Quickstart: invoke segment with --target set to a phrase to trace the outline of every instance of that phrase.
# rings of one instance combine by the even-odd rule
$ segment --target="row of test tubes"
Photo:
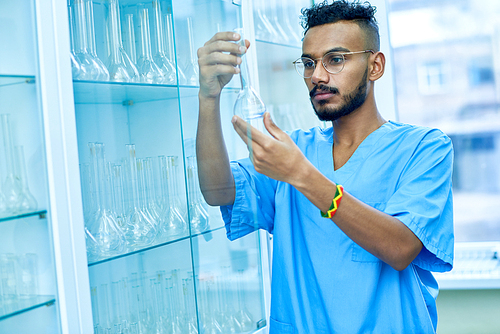
[[[104,0],[95,7],[93,0],[71,0],[69,6],[70,23],[72,42],[71,59],[74,79],[88,81],[107,81],[173,85],[177,83],[177,77],[180,85],[198,86],[198,67],[194,46],[192,17],[186,17],[185,24],[188,32],[189,56],[184,64],[176,65],[174,43],[172,14],[167,11],[167,2],[158,0],[149,1],[132,6],[121,6],[118,0]],[[100,44],[95,41],[106,41]],[[100,20],[94,20],[98,16]]]
[[[24,307],[28,305],[39,294],[38,277],[38,260],[37,255],[33,253],[29,253],[18,255],[11,253],[4,253],[0,255],[0,314],[6,314]]]
[[[136,157],[135,144],[126,145],[126,157],[115,163],[106,161],[103,143],[89,143],[90,163],[81,165],[81,178],[87,250],[89,261],[93,262],[186,236],[190,233],[201,233],[209,228],[209,216],[206,203],[202,198],[198,182],[195,156],[188,157],[186,169],[188,185],[188,205],[182,205],[178,184],[180,180],[178,174],[179,162],[178,156],[162,156],[140,159]]]
[[[119,280],[91,287],[92,308],[95,334],[146,334],[150,333],[161,334],[196,334],[200,333],[213,334],[246,333],[256,329],[256,323],[247,308],[247,295],[249,291],[246,286],[245,271],[241,270],[233,275],[229,267],[223,267],[218,275],[204,273],[203,278],[195,277],[197,293],[195,298],[192,272],[188,272],[186,277],[181,277],[180,269],[173,270],[169,273],[163,270],[158,271],[152,275],[147,272],[133,273]],[[197,300],[198,307],[194,306]]]
[[[0,129],[3,145],[0,145],[0,160],[3,164],[0,168],[0,218],[36,211],[38,205],[36,200],[29,188],[27,174],[27,170],[25,160],[24,149],[22,145],[15,145],[12,134],[11,114],[0,114],[1,129]],[[2,174],[2,166],[4,168]]]

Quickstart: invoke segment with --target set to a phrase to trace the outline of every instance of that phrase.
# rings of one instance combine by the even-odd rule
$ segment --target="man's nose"
[[[326,71],[322,62],[320,60],[316,65],[311,78],[311,82],[316,85],[320,84],[321,83],[327,83],[329,80],[329,75],[330,73]]]

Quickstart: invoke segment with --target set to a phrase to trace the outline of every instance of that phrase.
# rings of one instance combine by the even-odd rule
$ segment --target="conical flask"
[[[6,173],[4,180],[2,180],[2,190],[5,201],[6,210],[10,213],[18,213],[19,211],[20,196],[22,191],[20,179],[15,170],[13,156],[13,146],[11,132],[10,114],[2,114],[0,117],[2,127],[2,131],[4,147],[4,154]]]
[[[248,311],[246,307],[246,290],[244,278],[244,270],[238,270],[237,280],[238,302],[238,309],[235,315],[235,318],[242,332],[247,332],[253,330],[255,325],[251,315]]]
[[[18,207],[20,212],[26,212],[35,211],[37,208],[37,202],[29,189],[25,159],[23,146],[16,146],[15,148],[17,168],[21,186],[21,190],[18,202]]]
[[[122,46],[121,26],[120,19],[120,12],[118,0],[105,0],[106,8],[106,20],[107,40],[109,56],[108,60],[106,63],[110,77],[109,81],[124,82],[131,82],[135,81],[137,71]]]
[[[89,143],[91,162],[90,164],[92,181],[96,202],[96,210],[94,214],[86,224],[87,229],[89,234],[87,242],[88,250],[90,247],[91,255],[96,259],[101,259],[120,254],[124,251],[125,243],[124,233],[120,228],[115,220],[110,201],[111,197],[110,188],[111,187],[109,174],[106,170],[104,150],[104,144],[100,143]]]
[[[160,216],[161,226],[161,232],[164,240],[183,235],[186,231],[187,224],[181,213],[177,189],[177,167],[176,165],[177,157],[173,156],[159,156],[161,179],[162,191],[165,201],[163,209]]]
[[[162,83],[163,78],[163,74],[161,70],[152,58],[150,28],[148,8],[140,6],[139,9],[139,20],[140,42],[139,56],[137,62],[137,67],[140,77],[140,82],[154,84]]]
[[[163,21],[165,29],[165,33],[164,36],[165,40],[164,44],[166,48],[166,54],[172,66],[173,73],[178,77],[176,81],[178,80],[181,84],[185,84],[186,80],[186,77],[183,71],[180,67],[175,67],[176,63],[174,43],[173,28],[172,18],[172,14],[163,14]]]
[[[135,145],[131,144],[126,145],[128,153],[128,167],[129,183],[132,201],[132,204],[127,216],[127,220],[125,230],[126,237],[130,247],[133,249],[139,249],[152,244],[156,237],[158,232],[156,227],[141,209],[139,195],[137,161],[135,150]]]
[[[265,105],[251,84],[246,55],[241,55],[242,62],[240,65],[240,76],[241,88],[234,105],[234,114],[242,118],[253,126],[262,131],[263,131],[263,116],[266,110],[266,106]],[[241,37],[238,43],[243,46],[245,45],[245,41],[243,33],[243,29],[236,29],[235,32],[237,32]]]
[[[189,188],[189,213],[191,228],[191,233],[199,233],[204,231],[208,228],[209,224],[209,215],[205,207],[206,204],[202,198],[202,196],[199,187],[198,177],[196,165],[196,157],[192,156],[187,158],[188,162],[187,167],[187,176]]]
[[[105,65],[97,55],[96,50],[95,38],[94,17],[94,13],[93,0],[85,0],[85,11],[87,24],[87,35],[88,51],[93,61],[99,69],[99,74],[96,80],[103,81],[109,81],[109,73]]]
[[[170,84],[172,85],[176,83],[176,76],[175,69],[169,58],[167,56],[165,41],[165,28],[163,18],[161,5],[159,0],[153,0],[152,4],[153,6],[153,27],[155,50],[153,54],[153,59],[155,63],[159,66],[162,73],[162,84]]]
[[[199,70],[195,48],[194,41],[194,35],[193,30],[192,17],[188,17],[186,20],[187,24],[188,37],[189,49],[189,57],[188,62],[184,70],[185,80],[183,84],[191,86],[199,86]]]

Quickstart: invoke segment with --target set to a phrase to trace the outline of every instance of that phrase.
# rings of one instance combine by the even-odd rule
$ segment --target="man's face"
[[[325,121],[334,121],[355,111],[365,102],[367,94],[368,64],[367,58],[369,54],[347,55],[344,68],[340,73],[332,74],[325,70],[319,59],[312,77],[304,80],[310,92],[311,101],[314,109],[319,119]],[[356,23],[342,21],[332,24],[327,24],[311,28],[304,37],[303,46],[303,55],[314,59],[320,58],[329,51],[348,52],[365,50],[364,36],[360,28]]]

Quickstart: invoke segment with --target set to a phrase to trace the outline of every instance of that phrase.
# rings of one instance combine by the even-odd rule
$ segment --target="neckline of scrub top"
[[[344,165],[335,171],[334,166],[332,150],[333,144],[333,127],[325,129],[323,133],[326,140],[321,142],[321,143],[317,148],[318,164],[324,175],[335,182],[336,181],[344,183],[356,172],[361,162],[365,160],[366,154],[370,152],[370,148],[395,125],[392,121],[388,121],[371,133],[364,139]],[[322,152],[329,152],[329,154],[325,154]]]

